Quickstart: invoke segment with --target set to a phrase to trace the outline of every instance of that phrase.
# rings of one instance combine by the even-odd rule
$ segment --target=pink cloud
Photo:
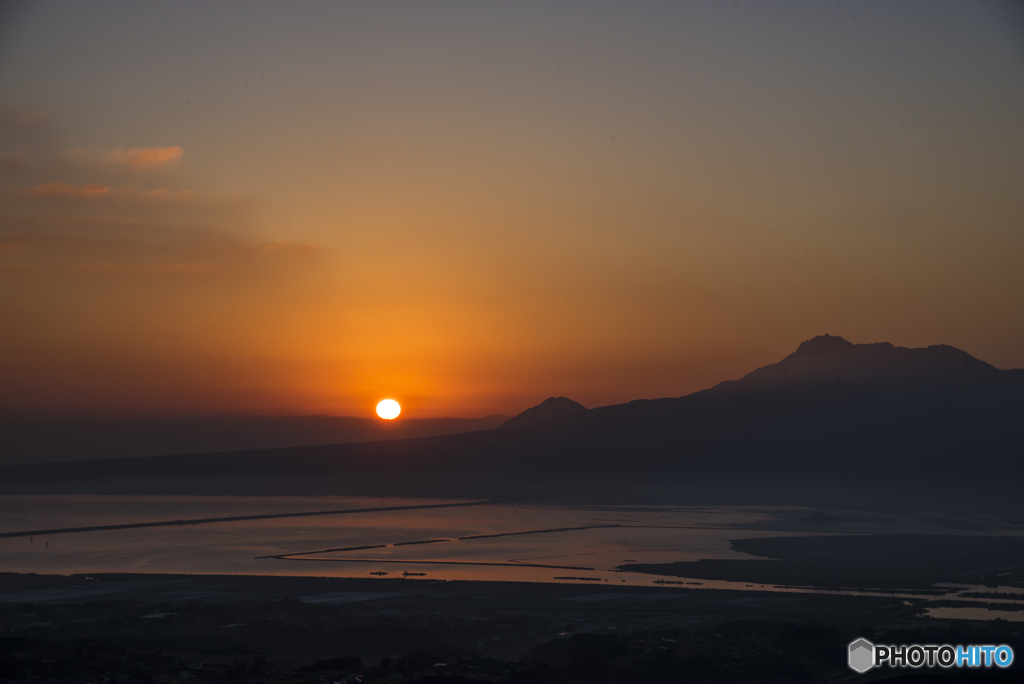
[[[137,169],[148,169],[174,162],[180,159],[183,155],[183,148],[179,146],[155,147],[146,148],[138,147],[129,149],[119,148],[112,151],[107,155],[107,159],[116,164],[127,166]]]

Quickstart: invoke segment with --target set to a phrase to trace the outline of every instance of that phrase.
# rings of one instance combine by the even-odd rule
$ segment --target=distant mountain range
[[[413,439],[225,453],[80,462],[48,467],[10,466],[0,468],[0,491],[252,493],[325,493],[567,500],[833,504],[929,502],[948,506],[963,501],[1018,504],[1024,469],[1024,372],[997,369],[948,345],[909,350],[886,344],[852,344],[841,338],[826,335],[809,340],[781,361],[710,389],[674,399],[643,400],[588,410],[565,398],[550,399],[496,429]]]
[[[452,418],[406,419],[390,422],[367,418],[320,415],[297,416],[229,415],[137,419],[49,417],[0,421],[0,464],[64,461],[233,451],[257,449],[404,439],[492,429],[508,421],[508,416],[495,414],[475,419]]]

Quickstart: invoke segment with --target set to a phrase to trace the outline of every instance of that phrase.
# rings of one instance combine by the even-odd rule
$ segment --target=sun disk
[[[376,409],[377,415],[384,420],[392,420],[398,417],[401,412],[401,407],[397,401],[390,399],[386,399],[378,402]]]

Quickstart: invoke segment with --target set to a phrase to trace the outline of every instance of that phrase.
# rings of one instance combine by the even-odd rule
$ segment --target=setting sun
[[[397,401],[390,399],[386,399],[378,402],[376,409],[377,415],[381,418],[387,420],[392,420],[398,417],[401,412],[401,407]]]

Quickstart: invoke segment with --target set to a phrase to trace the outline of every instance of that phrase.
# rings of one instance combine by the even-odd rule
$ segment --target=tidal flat
[[[915,510],[815,510],[797,507],[712,506],[622,506],[542,505],[511,502],[354,497],[123,496],[0,496],[0,572],[51,574],[133,573],[366,577],[414,577],[439,580],[594,583],[633,587],[676,586],[796,593],[815,591],[883,592],[961,600],[961,593],[992,591],[1014,594],[1024,588],[1024,527],[1018,514],[969,515]],[[1010,607],[1016,599],[1008,596],[1001,602]]]
[[[959,515],[924,511],[813,510],[799,507],[543,506],[516,503],[333,497],[216,497],[0,496],[0,573],[0,679],[6,682],[357,682],[466,682],[824,681],[846,676],[845,645],[859,636],[890,642],[1008,643],[1022,652],[1024,589],[1020,581],[1024,531],[1014,514]]]

